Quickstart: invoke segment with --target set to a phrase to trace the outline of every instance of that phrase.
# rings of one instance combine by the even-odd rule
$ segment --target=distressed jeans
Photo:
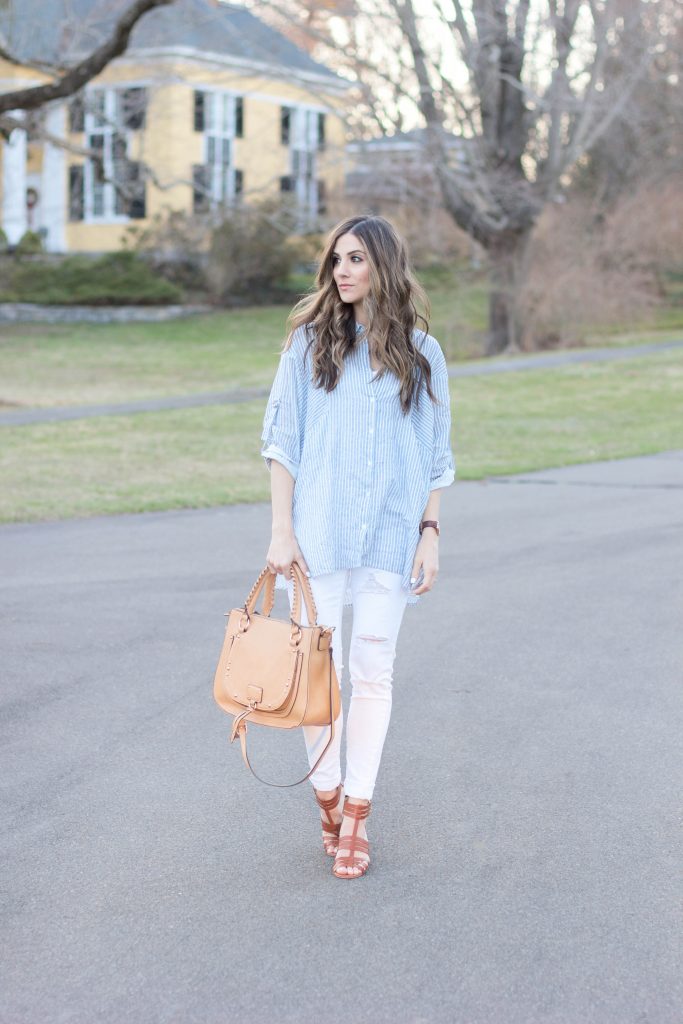
[[[351,692],[346,728],[346,760],[345,795],[360,799],[371,799],[391,714],[393,666],[397,639],[408,595],[401,587],[401,574],[365,567],[360,567],[312,577],[310,583],[316,605],[319,624],[336,627],[333,636],[333,658],[338,679],[342,680],[342,616],[346,591],[349,585],[352,593],[353,621],[349,657]],[[343,726],[343,709],[335,724],[334,740],[318,768],[310,778],[317,790],[334,790],[341,780],[341,745]],[[314,764],[329,738],[329,727],[309,726],[303,729],[310,767]],[[307,624],[306,608],[302,601],[302,624]],[[291,605],[293,584],[288,580],[287,584]]]

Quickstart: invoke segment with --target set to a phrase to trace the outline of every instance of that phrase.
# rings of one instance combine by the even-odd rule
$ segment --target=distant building
[[[425,156],[426,141],[424,129],[416,129],[412,131],[349,143],[347,149],[349,156],[349,170],[346,177],[346,193],[348,198],[363,198],[377,207],[385,208],[389,205],[424,203],[441,205],[439,186],[432,167]],[[447,135],[445,141],[452,162],[457,165],[461,175],[466,173],[465,151],[466,141],[453,135]]]
[[[349,143],[347,147],[347,172],[345,182],[346,203],[360,210],[389,217],[409,240],[411,250],[416,258],[425,261],[458,252],[472,256],[472,241],[457,227],[453,219],[444,208],[441,190],[432,165],[426,155],[426,141],[424,128],[407,132]],[[466,140],[453,135],[446,135],[445,143],[450,163],[457,167],[461,179],[467,179]]]
[[[39,231],[49,251],[103,251],[117,248],[130,223],[144,224],[166,208],[202,214],[254,197],[287,195],[297,209],[301,230],[315,227],[331,192],[344,186],[344,107],[348,84],[243,7],[210,0],[177,0],[173,5],[148,12],[135,27],[128,49],[70,101],[53,103],[37,113],[44,135],[14,130],[9,143],[0,143],[1,224],[12,245],[29,229]],[[129,0],[16,0],[0,10],[0,38],[23,65],[0,60],[0,92],[49,80],[34,67],[42,62],[71,64],[91,52],[105,36]],[[66,149],[49,140],[66,140]]]

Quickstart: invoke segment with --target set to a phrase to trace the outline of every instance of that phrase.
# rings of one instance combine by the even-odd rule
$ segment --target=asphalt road
[[[361,881],[336,880],[322,851],[310,790],[270,791],[252,779],[227,741],[228,719],[212,702],[211,681],[222,636],[224,610],[243,600],[265,555],[269,518],[266,505],[0,527],[2,874],[0,1020],[5,1024],[284,1024],[680,1024],[683,1002],[676,821],[681,777],[683,648],[683,452],[455,486],[444,497],[441,576],[436,591],[406,613],[396,666],[394,712],[370,823],[373,866]],[[291,775],[304,766],[301,738],[252,731],[255,758],[264,770]]]

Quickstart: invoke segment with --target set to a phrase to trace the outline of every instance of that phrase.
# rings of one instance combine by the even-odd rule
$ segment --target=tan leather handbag
[[[243,607],[234,608],[228,614],[225,637],[214,679],[214,698],[222,709],[235,716],[230,739],[232,743],[239,735],[244,761],[257,779],[269,785],[285,788],[303,783],[315,771],[331,744],[334,734],[334,722],[340,711],[340,691],[332,656],[332,628],[318,625],[315,605],[309,582],[297,562],[292,564],[293,600],[289,622],[270,618],[274,600],[275,575],[267,567],[260,573]],[[266,782],[257,775],[250,764],[246,744],[247,720],[260,725],[289,729],[305,725],[330,725],[330,737],[317,762],[302,779],[286,784]],[[306,607],[309,625],[300,624],[302,594]],[[261,613],[255,608],[262,589],[264,593]]]

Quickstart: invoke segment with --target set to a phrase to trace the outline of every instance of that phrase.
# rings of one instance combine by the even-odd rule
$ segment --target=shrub
[[[155,215],[144,229],[136,225],[128,228],[123,242],[137,252],[145,255],[145,260],[164,278],[186,289],[204,292],[206,288],[205,271],[210,234],[210,228],[205,219],[180,211],[168,209]]]
[[[208,255],[207,282],[210,293],[216,301],[228,304],[236,300],[257,302],[273,297],[279,291],[286,290],[286,282],[293,268],[300,260],[300,246],[291,238],[292,220],[287,208],[272,201],[233,209],[225,220],[213,229]]]
[[[654,309],[666,296],[667,287],[675,291],[670,282],[671,274],[683,248],[683,191],[676,181],[657,185],[643,185],[638,191],[624,197],[605,215],[597,219],[589,201],[579,195],[560,207],[550,207],[544,212],[533,236],[529,260],[529,272],[520,297],[520,311],[524,329],[524,347],[532,348],[581,343],[595,328],[622,328],[646,322]]]
[[[288,206],[279,201],[268,200],[226,210],[218,223],[212,214],[199,216],[180,211],[167,210],[155,217],[150,225],[142,230],[136,227],[129,229],[126,241],[164,277],[219,304],[226,305],[263,302],[292,297],[290,277],[294,267],[310,264],[318,250],[311,236],[292,236],[294,219]]]
[[[178,287],[158,276],[141,257],[131,252],[116,252],[93,259],[85,256],[70,256],[57,263],[33,262],[29,265],[18,263],[10,269],[0,300],[65,305],[86,304],[90,305],[161,304],[182,301],[182,292]]]
[[[25,255],[34,255],[43,252],[43,242],[41,236],[36,232],[27,230],[21,237],[16,246],[15,253],[20,256]]]

